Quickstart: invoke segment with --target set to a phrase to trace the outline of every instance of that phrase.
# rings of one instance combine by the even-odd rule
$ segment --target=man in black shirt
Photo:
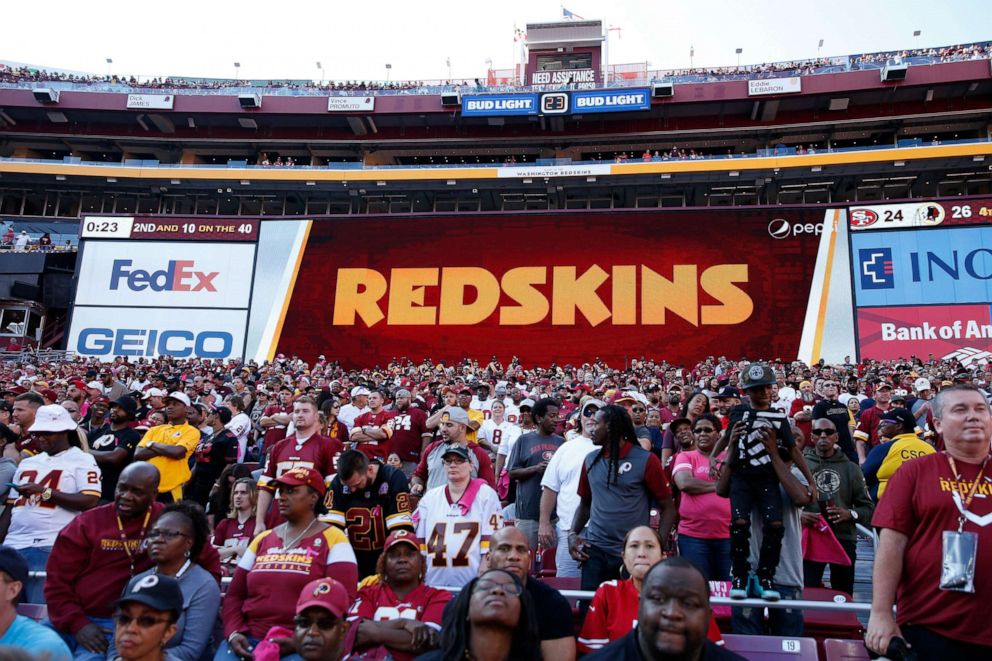
[[[207,423],[214,432],[211,436],[202,437],[192,454],[195,460],[190,479],[184,489],[184,498],[196,502],[205,507],[209,498],[210,491],[226,466],[237,462],[239,448],[238,439],[234,432],[224,427],[232,418],[232,412],[226,407],[211,408],[207,416]]]
[[[143,436],[131,426],[138,408],[137,401],[127,395],[110,403],[109,424],[101,426],[89,432],[87,436],[90,451],[100,468],[102,473],[101,502],[109,502],[113,500],[119,477],[124,468],[133,460],[135,449]]]
[[[503,527],[491,536],[488,558],[489,569],[501,569],[517,576],[533,600],[536,614],[543,658],[558,661],[573,661],[576,653],[572,613],[568,601],[557,591],[536,578],[529,575],[532,559],[526,535],[516,527]]]
[[[829,419],[837,429],[837,443],[844,454],[857,465],[858,458],[854,443],[851,437],[849,425],[851,421],[849,409],[838,400],[840,387],[837,381],[829,379],[822,384],[824,398],[815,404],[812,411],[812,419],[817,420],[823,418]],[[811,444],[816,439],[810,439]]]
[[[744,657],[717,646],[706,638],[711,616],[708,584],[699,569],[684,557],[674,557],[654,565],[645,576],[641,590],[637,626],[628,634],[584,658],[590,661],[641,661],[645,659],[662,659],[674,661],[744,661]]]
[[[375,574],[376,563],[383,550],[386,536],[399,529],[414,531],[409,496],[409,484],[405,475],[401,470],[386,465],[376,458],[371,459],[361,451],[351,450],[341,453],[336,462],[337,471],[324,500],[329,512],[325,520],[345,531],[356,556],[360,579]]]

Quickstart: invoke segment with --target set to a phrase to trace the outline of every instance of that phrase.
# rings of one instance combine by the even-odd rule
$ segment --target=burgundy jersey
[[[386,439],[381,441],[365,442],[358,443],[357,448],[371,458],[378,458],[385,460],[388,456],[392,429],[389,423],[396,412],[383,409],[376,413],[368,411],[358,416],[355,420],[351,432],[362,427],[375,427],[383,430],[386,434]]]
[[[452,598],[452,594],[447,590],[431,588],[422,582],[404,598],[400,600],[389,585],[380,582],[360,589],[356,600],[349,611],[347,619],[353,622],[360,622],[363,618],[378,622],[393,621],[400,619],[407,619],[422,622],[436,631],[440,632],[443,613],[445,606]],[[396,661],[410,661],[418,655],[389,647],[389,652]]]
[[[423,441],[423,435],[431,432],[426,428],[427,414],[421,409],[412,407],[403,412],[398,412],[390,421],[392,432],[390,443],[390,452],[398,454],[401,461],[414,462],[419,462]]]
[[[324,476],[325,484],[329,485],[336,472],[336,458],[344,449],[340,442],[325,436],[313,435],[301,444],[297,443],[296,435],[294,434],[279,442],[273,447],[264,470],[258,481],[258,488],[274,495],[275,489],[271,482],[286,472],[295,468],[314,468]],[[266,517],[266,525],[271,528],[283,521],[276,508],[272,507]]]

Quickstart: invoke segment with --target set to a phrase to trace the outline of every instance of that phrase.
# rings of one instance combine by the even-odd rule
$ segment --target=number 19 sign
[[[257,240],[259,229],[259,219],[230,219],[219,218],[207,219],[183,218],[142,217],[88,216],[82,219],[81,239],[157,239],[252,242]]]

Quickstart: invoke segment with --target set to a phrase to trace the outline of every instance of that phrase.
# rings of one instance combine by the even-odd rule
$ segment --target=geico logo
[[[147,289],[154,291],[183,291],[194,292],[198,291],[217,292],[213,281],[220,272],[205,272],[193,270],[196,263],[192,260],[170,260],[166,269],[151,272],[140,269],[131,269],[134,260],[114,260],[112,267],[110,290],[118,290],[122,279],[129,290],[136,291],[143,291]]]
[[[985,248],[979,248],[964,254],[963,260],[959,258],[959,251],[952,250],[950,255],[939,255],[930,251],[926,251],[921,258],[921,254],[917,252],[909,253],[912,280],[919,283],[923,280],[934,281],[935,277],[935,270],[940,271],[953,280],[960,280],[962,267],[966,276],[973,279],[984,280],[992,279],[992,250]]]
[[[195,333],[185,330],[177,330],[88,328],[81,331],[78,337],[76,349],[78,354],[101,356],[106,355],[141,356],[167,355],[176,357],[225,358],[231,355],[233,344],[233,335],[222,331],[206,331]]]
[[[768,226],[768,232],[773,238],[782,239],[792,236],[793,237],[805,234],[812,234],[818,236],[823,232],[823,223],[791,223],[784,219],[773,219]]]
[[[502,327],[540,324],[550,316],[551,325],[575,326],[577,311],[594,327],[609,320],[614,325],[662,325],[668,322],[670,313],[694,325],[739,325],[751,316],[754,306],[750,295],[736,283],[748,284],[748,264],[720,264],[699,271],[697,265],[673,265],[670,279],[643,265],[615,265],[608,272],[596,264],[581,273],[573,266],[540,266],[512,268],[500,276],[480,267],[392,268],[387,275],[369,268],[342,268],[337,271],[333,325],[354,326],[360,318],[369,328],[385,320],[387,325],[472,325],[481,323],[498,311],[498,322]],[[609,308],[597,291],[606,284],[611,292]]]

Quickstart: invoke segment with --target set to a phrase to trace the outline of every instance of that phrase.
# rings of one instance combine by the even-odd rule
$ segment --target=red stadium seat
[[[848,640],[828,639],[824,641],[824,657],[825,661],[860,661],[870,659],[862,640]]]
[[[863,638],[864,628],[854,612],[807,609],[804,613],[804,631],[806,635],[822,641],[828,638],[854,640]],[[838,603],[851,601],[850,596],[843,592],[825,588],[803,588],[803,599],[815,601],[833,602]]]
[[[724,638],[725,648],[753,661],[765,661],[779,659],[787,659],[791,661],[818,661],[817,645],[815,639],[803,637],[789,637],[738,635],[726,634]]]

